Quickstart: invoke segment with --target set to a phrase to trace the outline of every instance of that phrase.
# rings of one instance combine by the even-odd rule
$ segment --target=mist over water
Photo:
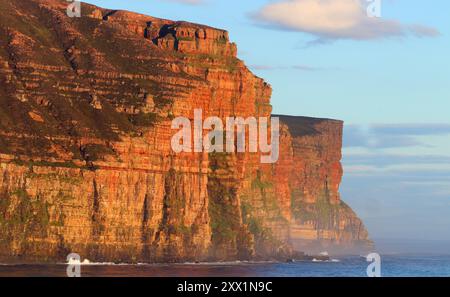
[[[374,239],[375,247],[377,251],[383,254],[406,255],[450,255],[450,240],[430,240],[408,239],[377,238],[379,239]]]

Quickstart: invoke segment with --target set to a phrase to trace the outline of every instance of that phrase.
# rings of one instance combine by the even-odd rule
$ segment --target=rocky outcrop
[[[236,46],[229,42],[227,31],[185,22],[175,22],[122,11],[113,11],[82,4],[82,18],[68,18],[65,13],[67,2],[60,0],[0,0],[0,208],[0,258],[5,261],[63,261],[70,251],[95,261],[138,262],[170,262],[192,260],[260,259],[290,257],[295,249],[306,250],[315,246],[367,246],[370,242],[361,221],[340,199],[338,189],[342,172],[340,161],[342,121],[281,117],[282,125],[280,160],[275,164],[261,164],[258,153],[174,153],[170,146],[172,119],[178,116],[193,118],[194,108],[202,109],[205,116],[271,116],[271,87],[253,74],[236,56]]]
[[[291,202],[291,209],[290,239],[295,248],[310,251],[331,250],[336,253],[354,253],[370,246],[368,239],[368,234],[363,224],[351,209],[340,199],[339,188],[343,172],[340,161],[341,157],[343,122],[335,120],[284,116],[279,116],[287,129],[283,135],[285,139],[283,143],[288,150],[281,154],[282,158],[278,164],[280,175],[284,173],[290,173],[287,179],[290,186],[289,191]]]

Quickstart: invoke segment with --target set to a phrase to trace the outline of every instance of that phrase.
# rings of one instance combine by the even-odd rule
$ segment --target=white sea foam
[[[331,262],[340,262],[340,260],[338,259],[331,259]]]
[[[331,263],[337,263],[341,261],[338,259],[322,260],[314,258],[313,258],[312,262],[316,262]]]
[[[79,260],[74,259],[70,259],[68,262],[64,263],[57,263],[60,265],[73,265],[92,266],[114,266],[137,265],[135,264],[123,263],[103,262],[91,262],[90,260],[86,259],[80,262]]]

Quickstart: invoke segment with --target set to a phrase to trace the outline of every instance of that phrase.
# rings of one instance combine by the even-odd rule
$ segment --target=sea
[[[370,263],[363,256],[341,256],[325,261],[302,261],[289,263],[269,262],[238,262],[204,263],[166,264],[135,264],[91,263],[81,265],[80,277],[367,277],[367,268]],[[450,277],[450,255],[381,255],[381,277]],[[59,264],[26,265],[14,264],[0,264],[0,277],[67,277],[67,264],[61,263]]]

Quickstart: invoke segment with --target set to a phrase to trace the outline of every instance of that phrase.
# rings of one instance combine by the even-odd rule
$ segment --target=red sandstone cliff
[[[236,58],[236,45],[229,42],[227,31],[185,22],[174,22],[128,12],[108,10],[82,4],[82,18],[68,18],[65,13],[67,2],[56,0],[0,0],[0,191],[0,257],[9,260],[64,260],[68,252],[77,252],[84,258],[99,261],[134,262],[276,258],[292,256],[293,247],[302,250],[326,247],[363,247],[369,244],[367,232],[359,219],[340,199],[338,192],[342,172],[340,161],[342,121],[287,117],[281,117],[282,126],[280,160],[275,164],[260,164],[259,154],[191,153],[176,154],[170,149],[171,121],[176,116],[193,117],[194,108],[202,108],[205,116],[270,116],[271,87],[251,73],[241,60]]]

